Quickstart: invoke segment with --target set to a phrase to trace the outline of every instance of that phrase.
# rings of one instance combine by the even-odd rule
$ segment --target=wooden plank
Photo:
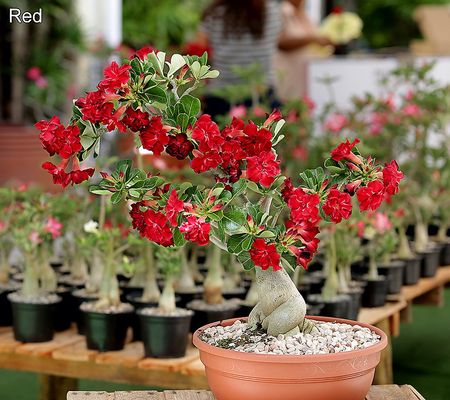
[[[420,279],[418,283],[414,285],[408,286],[403,286],[401,293],[402,297],[406,300],[412,300],[440,286],[444,286],[448,282],[450,281],[450,265],[445,267],[440,267],[437,271],[436,276],[431,278],[424,278]]]
[[[425,399],[415,388],[410,385],[404,385],[400,387],[402,388],[402,390],[407,392],[408,391],[412,392],[417,398],[417,399],[421,400],[425,400]]]
[[[164,400],[214,400],[215,398],[211,392],[195,390],[191,390],[187,391],[164,391]]]
[[[0,335],[0,353],[10,353],[14,352],[16,348],[23,344],[22,343],[15,340],[14,337],[12,330],[10,332]]]
[[[145,358],[138,363],[138,367],[144,369],[159,370],[163,370],[176,372],[181,370],[183,366],[193,361],[199,357],[198,350],[192,346],[189,346],[185,356],[181,358],[164,359],[152,358]]]
[[[114,393],[110,393],[102,391],[92,392],[69,391],[67,394],[67,400],[114,400]]]
[[[376,385],[371,387],[369,393],[366,397],[366,400],[417,400],[421,398],[415,395],[413,391],[411,391],[409,386],[402,386],[400,387],[396,385],[388,385],[378,386]]]
[[[68,331],[57,333],[52,341],[39,343],[25,343],[15,349],[16,353],[33,355],[36,356],[51,356],[52,352],[59,348],[85,340],[81,335],[76,334],[75,331],[69,330]]]
[[[198,358],[193,361],[182,366],[180,370],[181,373],[189,375],[198,376],[204,376],[205,374],[205,369],[204,365],[199,358]]]
[[[114,400],[164,400],[164,395],[162,392],[152,391],[134,391],[130,392],[120,391],[119,392],[115,392],[115,395]],[[90,399],[85,399],[88,400]]]
[[[390,302],[386,303],[383,307],[365,308],[361,308],[358,317],[358,321],[366,323],[371,325],[375,325],[379,322],[384,320],[399,312],[407,306],[406,301],[402,300],[398,302]]]
[[[52,359],[71,361],[86,362],[94,360],[98,352],[94,350],[87,349],[86,342],[85,338],[81,338],[80,340],[67,346],[61,347],[57,349],[52,352]]]
[[[120,351],[113,351],[109,352],[99,353],[95,356],[95,362],[98,363],[120,365],[130,368],[131,367],[137,366],[138,362],[144,358],[144,347],[142,342],[133,342],[126,345],[124,349]]]

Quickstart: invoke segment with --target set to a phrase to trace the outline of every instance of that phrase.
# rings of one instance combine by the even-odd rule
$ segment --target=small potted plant
[[[209,243],[219,249],[235,255],[245,269],[256,269],[256,281],[259,300],[242,329],[232,320],[217,324],[209,331],[202,329],[194,333],[194,344],[200,349],[201,359],[205,363],[210,386],[217,397],[225,399],[274,399],[274,390],[283,398],[290,400],[302,395],[311,398],[336,398],[333,382],[339,381],[339,387],[346,400],[360,399],[368,392],[381,349],[386,345],[386,336],[377,328],[347,326],[349,345],[332,349],[342,354],[289,355],[281,350],[264,355],[234,351],[236,343],[224,338],[221,333],[232,329],[242,334],[256,331],[271,340],[299,335],[320,334],[331,341],[334,325],[323,325],[305,317],[305,302],[286,271],[301,266],[306,267],[318,249],[318,222],[347,207],[348,199],[344,190],[356,195],[361,210],[376,210],[387,194],[396,192],[402,177],[394,163],[383,166],[361,156],[355,147],[359,140],[343,142],[334,150],[322,169],[304,171],[302,184],[296,187],[282,175],[275,147],[281,139],[280,132],[284,123],[279,112],[274,112],[260,125],[235,119],[222,130],[206,114],[197,119],[201,102],[191,94],[203,78],[215,78],[219,72],[209,70],[206,57],[172,55],[168,61],[164,52],[140,53],[121,66],[113,62],[106,70],[97,90],[76,101],[73,116],[67,128],[56,120],[40,123],[42,144],[51,154],[62,153],[58,133],[70,139],[73,146],[61,164],[45,163],[44,167],[53,175],[55,183],[66,185],[90,179],[94,171],[81,169],[80,164],[90,154],[98,154],[99,143],[108,130],[116,128],[124,132],[132,131],[144,148],[157,154],[163,152],[189,160],[191,168],[197,173],[211,172],[214,183],[207,187],[185,183],[170,183],[159,176],[149,176],[144,170],[134,168],[130,161],[120,161],[112,174],[102,174],[102,179],[89,190],[94,193],[109,196],[114,205],[126,199],[130,202],[132,225],[142,236],[161,246],[177,248],[183,247],[187,241],[203,246]],[[214,278],[205,295],[220,298],[220,287]],[[354,330],[362,330],[363,342],[351,344]],[[363,365],[356,377],[354,368],[358,359]],[[220,254],[214,247],[213,265]],[[313,365],[321,364],[319,375]],[[249,384],[239,385],[243,378]],[[305,378],[311,381],[305,386]],[[289,368],[286,372],[286,358]]]
[[[180,270],[181,260],[183,249],[174,249],[163,247],[158,247],[156,254],[156,258],[160,269],[164,276],[165,284],[157,307],[138,309],[146,357],[169,358],[183,357],[186,351],[187,341],[191,319],[193,312],[189,310],[176,307],[174,285],[176,276]]]
[[[125,240],[123,231],[117,226],[107,223],[101,228],[91,230],[92,234],[96,236],[95,244],[101,256],[102,268],[102,278],[98,293],[98,300],[82,303],[80,309],[84,317],[87,348],[102,351],[108,351],[119,350],[124,347],[127,331],[130,326],[134,309],[130,304],[120,302],[120,296],[119,285],[117,277],[118,272],[118,268],[122,260],[124,251],[128,246]]]
[[[14,335],[17,341],[28,342],[42,342],[52,340],[54,332],[56,307],[61,300],[55,293],[57,286],[57,280],[56,275],[49,262],[53,241],[62,234],[62,224],[51,215],[48,198],[43,195],[36,199],[14,204],[13,216],[11,220],[11,234],[14,241],[19,247],[23,257],[23,280],[19,290],[8,295],[8,299],[12,302]]]

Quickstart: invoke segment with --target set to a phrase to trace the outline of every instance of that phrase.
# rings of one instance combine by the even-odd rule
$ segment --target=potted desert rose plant
[[[8,299],[11,301],[13,314],[13,327],[15,339],[24,342],[39,342],[48,341],[53,338],[57,304],[62,300],[55,293],[57,286],[57,277],[49,262],[53,241],[62,235],[62,224],[52,216],[48,198],[43,195],[35,199],[14,204],[13,216],[11,220],[11,234],[14,241],[18,246],[23,256],[23,280],[19,290],[8,295]]]
[[[145,170],[134,168],[131,162],[119,162],[112,175],[103,173],[100,181],[91,188],[91,192],[109,196],[114,205],[126,199],[131,205],[132,225],[142,236],[161,246],[176,249],[184,246],[187,240],[204,246],[208,243],[236,256],[246,270],[255,268],[259,300],[246,322],[227,320],[199,330],[194,334],[194,344],[199,348],[212,391],[219,399],[273,399],[276,395],[288,400],[300,397],[345,400],[361,399],[368,391],[381,351],[386,345],[386,336],[378,328],[346,325],[338,326],[348,334],[341,337],[336,324],[305,318],[305,302],[286,271],[307,265],[317,250],[318,221],[329,218],[322,206],[328,199],[332,188],[354,192],[362,210],[379,208],[387,191],[396,191],[401,177],[384,171],[397,168],[393,163],[383,167],[361,156],[355,147],[358,141],[341,143],[332,153],[324,168],[306,171],[301,186],[296,187],[280,173],[278,156],[275,150],[283,123],[279,112],[274,112],[260,125],[235,119],[222,130],[206,114],[197,119],[201,102],[191,94],[201,80],[217,76],[218,72],[209,70],[206,57],[173,55],[168,61],[164,52],[141,53],[120,66],[114,62],[107,68],[97,90],[74,102],[74,113],[67,128],[54,119],[38,123],[44,148],[51,154],[60,154],[63,147],[69,149],[60,165],[45,162],[44,166],[54,177],[54,182],[65,185],[91,179],[94,169],[81,169],[80,164],[89,154],[97,155],[103,135],[115,128],[139,137],[142,147],[156,154],[166,151],[170,155],[184,156],[196,173],[210,173],[213,177],[210,187],[197,186],[190,183],[171,183],[158,176],[148,176]],[[301,349],[297,337],[323,337],[328,346],[340,336],[338,347]],[[231,331],[251,338],[246,352],[238,351],[241,340],[233,341]],[[284,337],[284,349],[268,345]],[[221,293],[211,285],[211,297]],[[333,390],[335,381],[339,381],[339,392]],[[252,337],[260,338],[261,346],[252,341]],[[286,343],[293,344],[290,356]],[[246,385],[237,384],[246,378]],[[281,217],[284,210],[288,219]],[[339,354],[316,354],[334,352]]]
[[[183,253],[183,248],[180,249],[168,247],[158,246],[156,253],[156,258],[159,268],[164,275],[165,280],[164,287],[158,303],[158,307],[144,308],[138,310],[140,321],[146,357],[169,358],[182,357],[185,355],[190,324],[193,313],[192,311],[176,307],[176,302],[174,286],[176,275],[179,273],[182,262],[181,258]]]

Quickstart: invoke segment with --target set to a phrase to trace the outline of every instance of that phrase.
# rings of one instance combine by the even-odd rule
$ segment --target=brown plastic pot
[[[193,336],[193,342],[200,352],[200,358],[205,366],[208,383],[217,400],[272,400],[276,399],[291,400],[305,399],[312,400],[363,400],[368,392],[373,380],[375,369],[380,360],[380,353],[387,345],[387,337],[384,332],[377,328],[363,323],[347,320],[325,317],[307,317],[312,320],[331,322],[338,322],[367,327],[381,336],[381,342],[364,349],[331,354],[311,355],[273,355],[238,352],[213,346],[202,341],[199,337],[200,332],[209,327],[218,325],[227,326],[232,324],[238,319],[232,319],[207,325],[196,331]]]

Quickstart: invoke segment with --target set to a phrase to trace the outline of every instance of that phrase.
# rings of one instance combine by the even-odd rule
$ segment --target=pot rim
[[[249,353],[220,348],[209,344],[203,341],[199,337],[200,333],[207,328],[219,325],[226,326],[233,324],[236,320],[247,320],[249,317],[229,319],[208,324],[196,330],[193,335],[193,344],[202,352],[211,353],[217,356],[247,361],[274,363],[282,363],[293,364],[317,362],[330,362],[337,361],[364,356],[371,354],[380,352],[387,346],[388,342],[387,336],[381,329],[365,323],[345,319],[329,317],[307,316],[306,318],[316,321],[345,323],[352,325],[357,325],[368,328],[381,337],[381,340],[376,344],[363,349],[352,350],[337,353],[302,355],[287,355],[265,354]]]

